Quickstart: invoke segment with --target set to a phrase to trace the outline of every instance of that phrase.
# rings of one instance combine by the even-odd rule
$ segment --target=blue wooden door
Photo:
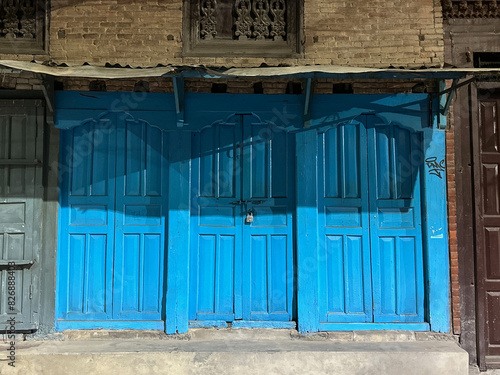
[[[237,115],[226,122],[212,125],[193,135],[192,181],[193,187],[191,264],[190,285],[190,320],[253,321],[290,321],[292,317],[293,283],[293,227],[292,214],[294,198],[293,137],[280,128],[261,123],[256,117]]]
[[[357,120],[347,124],[341,124],[320,134],[319,140],[318,157],[322,164],[318,174],[320,191],[318,195],[319,212],[320,266],[320,309],[322,322],[372,322],[371,267],[369,231],[367,163],[367,152],[366,133],[362,123]]]
[[[64,320],[160,320],[163,288],[163,267],[165,235],[166,195],[166,135],[159,130],[143,122],[124,120],[122,115],[110,114],[105,118],[62,132],[61,141],[62,149],[60,227],[58,305],[58,318]]]
[[[387,126],[374,116],[366,116],[368,151],[371,161],[368,168],[369,192],[369,200],[373,294],[373,313],[375,322],[423,322],[424,312],[423,254],[422,249],[420,187],[420,164],[422,160],[421,138],[419,134],[399,126]]]
[[[61,133],[61,161],[63,165],[60,170],[61,188],[59,255],[58,274],[59,278],[58,301],[59,319],[90,320],[103,320],[112,318],[113,253],[115,212],[114,208],[115,188],[114,179],[116,171],[116,148],[115,117],[111,116],[107,118],[89,122],[74,129],[66,130]]]
[[[374,116],[361,116],[356,119],[319,133],[319,183],[318,202],[319,206],[320,262],[319,304],[321,322],[341,323],[402,322],[423,322],[423,279],[420,198],[420,136],[416,132],[394,125],[385,125]]]
[[[168,182],[168,167],[166,156],[167,134],[145,122],[130,120],[118,121],[117,134],[116,202],[113,303],[113,319],[160,320],[162,308],[163,276],[166,237],[165,233],[167,212]]]

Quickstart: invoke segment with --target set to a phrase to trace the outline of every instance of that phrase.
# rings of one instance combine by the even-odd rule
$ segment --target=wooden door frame
[[[455,166],[456,196],[464,199],[457,200],[456,210],[457,226],[457,239],[459,270],[460,326],[461,330],[460,339],[461,346],[469,353],[469,363],[476,363],[477,359],[476,330],[476,287],[474,229],[475,217],[473,177],[472,144],[472,92],[477,90],[475,85],[471,84],[458,91],[453,109],[454,126],[455,154]]]
[[[482,187],[481,178],[480,158],[479,154],[480,146],[479,141],[480,119],[478,91],[482,88],[477,85],[473,85],[470,90],[471,135],[472,143],[472,159],[473,195],[474,203],[473,221],[475,253],[476,296],[476,313],[477,357],[480,370],[487,370],[486,357],[486,326],[485,322],[486,316],[486,304],[485,300],[486,296],[485,286],[484,237],[482,214],[483,201],[480,192]],[[495,97],[500,99],[500,84],[497,85],[488,85],[490,88],[495,89]]]
[[[471,115],[471,130],[472,152],[472,165],[473,165],[471,177],[472,177],[474,202],[473,207],[474,229],[475,262],[476,284],[476,323],[478,363],[482,370],[486,370],[485,361],[485,332],[484,309],[485,305],[484,300],[484,284],[480,274],[484,275],[483,261],[479,255],[479,250],[482,246],[481,243],[484,238],[478,230],[480,219],[480,212],[482,204],[482,200],[479,191],[481,186],[480,181],[480,160],[478,152],[479,148],[479,104],[477,96],[478,89],[475,85],[470,91]]]

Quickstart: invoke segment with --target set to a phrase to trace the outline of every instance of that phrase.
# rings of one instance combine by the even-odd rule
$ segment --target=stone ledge
[[[434,375],[468,375],[468,355],[453,342],[443,341],[388,342],[384,343],[348,342],[336,343],[328,340],[311,342],[306,340],[236,340],[217,341],[204,339],[203,341],[167,340],[87,340],[32,342],[24,342],[16,348],[16,368],[8,367],[6,363],[0,363],[0,373],[5,374],[41,375],[102,374],[166,374],[212,375],[255,374],[260,375],[285,374],[289,375],[300,374],[320,375],[325,374],[415,375],[419,374]]]

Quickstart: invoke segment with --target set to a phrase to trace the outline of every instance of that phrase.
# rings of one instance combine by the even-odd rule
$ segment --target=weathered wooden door
[[[190,289],[190,320],[253,321],[290,321],[292,317],[293,279],[293,232],[294,182],[293,137],[280,128],[262,123],[253,116],[237,115],[227,122],[207,127],[192,135],[192,174],[193,195],[192,206],[192,231]]]
[[[37,307],[33,306],[38,268],[36,261],[39,256],[41,237],[42,166],[43,146],[44,112],[43,102],[36,100],[1,100],[0,105],[0,330],[9,329],[8,320],[15,317],[15,330],[33,330],[37,328]],[[14,265],[14,269],[9,271],[9,264]]]
[[[500,96],[496,94],[479,101],[479,128],[473,129],[474,149],[474,181],[476,200],[476,238],[477,254],[478,322],[478,340],[480,359],[483,364],[496,367],[500,364],[500,171],[500,135],[498,110],[500,109]]]
[[[58,318],[64,320],[162,320],[162,309],[164,256],[165,243],[167,186],[166,133],[144,122],[126,118],[124,114],[111,114],[103,118],[62,132],[61,141],[62,158],[61,191],[59,265]]]
[[[395,125],[385,125],[375,116],[360,116],[356,120],[329,129],[319,134],[319,231],[320,271],[319,298],[321,323],[358,323],[423,322],[424,303],[420,200],[420,167],[421,159],[420,138],[417,133]]]

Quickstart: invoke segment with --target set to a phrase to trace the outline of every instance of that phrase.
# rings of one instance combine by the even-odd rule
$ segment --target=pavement
[[[0,355],[0,374],[48,374],[52,375],[93,374],[109,374],[126,375],[130,374],[243,375],[247,374],[266,375],[322,374],[377,375],[469,375],[468,354],[460,348],[453,336],[429,333],[396,331],[380,332],[334,332],[302,335],[293,330],[254,329],[191,329],[188,334],[168,336],[159,331],[70,331],[48,338],[30,338],[16,343],[14,368]],[[5,342],[1,349],[9,349]]]
[[[469,369],[469,375],[500,375],[500,369],[489,370],[482,372],[480,372],[478,367],[476,366],[470,366]]]

